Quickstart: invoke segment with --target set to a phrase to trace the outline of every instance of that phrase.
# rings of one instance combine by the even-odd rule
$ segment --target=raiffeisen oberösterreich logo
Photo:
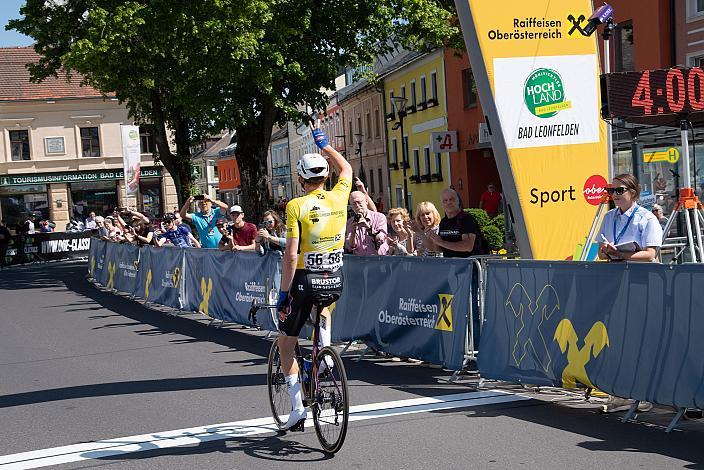
[[[525,81],[524,90],[524,100],[527,107],[530,112],[537,117],[542,118],[549,118],[554,116],[560,111],[571,108],[571,102],[565,100],[565,92],[563,82],[559,73],[553,69],[541,68],[532,72]]]
[[[453,332],[452,301],[455,295],[449,294],[438,294],[436,300],[434,299],[428,302],[424,299],[405,297],[399,298],[397,311],[381,310],[378,316],[379,323],[383,323],[402,326],[416,327]]]

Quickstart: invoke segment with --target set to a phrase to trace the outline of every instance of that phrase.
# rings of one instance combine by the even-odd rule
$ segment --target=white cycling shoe
[[[281,431],[304,431],[304,424],[307,416],[307,412],[305,408],[300,411],[292,410],[290,414],[287,422],[281,429]]]

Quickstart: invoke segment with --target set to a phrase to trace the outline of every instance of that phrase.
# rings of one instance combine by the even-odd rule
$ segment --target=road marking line
[[[30,469],[100,458],[113,457],[133,453],[198,444],[206,442],[278,432],[272,417],[233,422],[217,424],[110,439],[0,456],[0,469]],[[418,398],[352,406],[350,410],[350,422],[457,408],[463,408],[528,400],[528,397],[497,390],[492,390],[439,396]],[[312,418],[305,424],[312,426]]]

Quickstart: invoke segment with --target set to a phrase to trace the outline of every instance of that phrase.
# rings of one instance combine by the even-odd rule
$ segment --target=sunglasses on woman
[[[619,187],[611,188],[607,187],[606,189],[605,187],[606,192],[610,195],[614,195],[614,194],[618,195],[622,195],[627,191],[630,189],[626,187]]]

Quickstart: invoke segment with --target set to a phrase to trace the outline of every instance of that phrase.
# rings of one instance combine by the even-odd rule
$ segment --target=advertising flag
[[[514,227],[522,258],[571,259],[577,245],[583,243],[594,217],[608,174],[605,122],[600,118],[599,63],[596,34],[589,36],[588,20],[593,10],[589,0],[535,1],[506,0],[498,10],[495,3],[484,0],[456,0],[459,17],[484,113],[493,136],[492,143],[505,197],[514,220]]]
[[[126,192],[127,195],[135,195],[139,189],[140,166],[140,156],[141,152],[139,130],[139,126],[129,125],[122,125],[121,128],[123,155],[124,173]]]

